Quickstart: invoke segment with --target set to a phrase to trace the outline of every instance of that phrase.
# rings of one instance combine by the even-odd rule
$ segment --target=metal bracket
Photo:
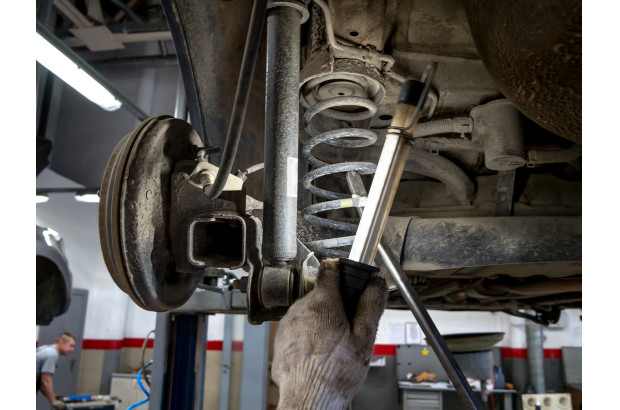
[[[225,191],[222,197],[214,199],[207,198],[202,189],[196,186],[190,179],[190,175],[183,171],[189,169],[191,165],[196,163],[191,161],[187,163],[178,163],[172,178],[172,187],[170,221],[169,226],[173,251],[175,255],[176,270],[180,272],[199,273],[208,267],[214,267],[235,269],[245,265],[246,258],[247,225],[253,222],[245,215],[245,193],[243,189],[236,191]]]

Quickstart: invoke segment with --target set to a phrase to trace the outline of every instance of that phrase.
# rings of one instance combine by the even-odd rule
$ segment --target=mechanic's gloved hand
[[[340,265],[338,259],[327,259],[321,263],[315,287],[312,291],[292,305],[280,322],[275,338],[272,376],[279,388],[278,410],[303,409],[343,409],[352,399],[365,380],[374,345],[378,323],[387,302],[387,285],[384,278],[374,276],[361,296],[352,325],[348,323],[339,289]]]
[[[59,400],[54,400],[53,404],[52,402],[52,407],[56,410],[62,410],[66,409],[66,404],[63,402]]]

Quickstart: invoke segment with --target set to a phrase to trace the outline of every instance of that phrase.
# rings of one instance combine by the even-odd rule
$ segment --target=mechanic
[[[76,339],[72,334],[66,332],[59,335],[53,345],[44,345],[37,348],[36,353],[36,362],[37,392],[40,390],[50,403],[54,409],[61,409],[65,408],[65,404],[61,401],[56,399],[54,391],[52,378],[56,368],[56,365],[59,355],[67,355],[74,350]]]
[[[378,276],[373,277],[361,296],[352,323],[347,320],[339,288],[340,262],[336,259],[326,259],[321,263],[314,289],[291,306],[279,324],[274,342],[274,355],[271,375],[279,388],[278,410],[319,409],[345,409],[365,380],[374,346],[378,324],[387,302],[387,285],[384,279]]]

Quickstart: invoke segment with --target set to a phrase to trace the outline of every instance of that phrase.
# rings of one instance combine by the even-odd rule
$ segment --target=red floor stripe
[[[126,338],[122,340],[122,347],[135,348],[141,348],[144,342],[144,339],[138,338]],[[146,348],[153,348],[154,343],[154,339],[150,338],[147,342]]]
[[[384,344],[375,344],[373,352],[373,355],[380,356],[395,356],[396,354],[396,345]]]
[[[528,356],[526,348],[519,348],[501,347],[501,354],[502,358],[527,359]],[[543,354],[545,359],[562,359],[562,349],[543,349]]]
[[[119,350],[123,348],[141,348],[144,340],[140,338],[126,338],[121,340],[93,339],[84,339],[82,345],[82,349],[99,350]],[[500,347],[502,358],[525,359],[528,357],[526,348],[522,348]],[[373,351],[373,355],[378,356],[396,356],[396,345],[390,344],[376,344]],[[561,349],[544,349],[544,359],[562,359],[562,353]],[[223,347],[223,341],[219,340],[207,340],[206,350],[217,351],[222,351]],[[232,351],[243,351],[243,341],[232,341]],[[149,339],[147,343],[147,348],[153,348],[154,343],[154,339]]]
[[[144,342],[144,339],[138,338],[127,338],[120,340],[92,339],[84,339],[82,345],[82,349],[99,350],[119,350],[122,348],[141,348]],[[206,347],[207,350],[221,351],[223,348],[223,341],[219,340],[208,340]],[[232,351],[243,351],[243,341],[232,341]],[[153,348],[154,344],[154,340],[149,338],[146,348]]]
[[[123,340],[111,340],[89,339],[84,339],[82,345],[82,349],[103,350],[120,350],[123,346]]]

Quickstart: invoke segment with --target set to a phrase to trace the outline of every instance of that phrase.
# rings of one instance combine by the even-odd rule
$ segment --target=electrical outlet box
[[[572,410],[572,405],[570,393],[550,393],[548,394],[523,394],[522,396],[523,410],[536,410],[536,403],[539,403],[541,410]]]

